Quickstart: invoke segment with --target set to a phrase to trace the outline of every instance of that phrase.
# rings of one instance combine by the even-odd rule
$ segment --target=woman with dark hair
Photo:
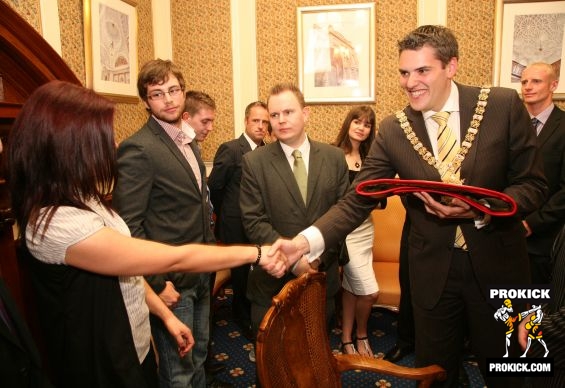
[[[31,255],[27,261],[36,293],[38,312],[42,324],[49,357],[48,361],[54,371],[55,385],[62,387],[148,387],[157,385],[156,364],[150,345],[149,311],[162,319],[178,346],[180,355],[186,354],[194,343],[190,330],[176,318],[140,275],[173,271],[206,272],[252,263],[259,264],[274,276],[283,276],[286,264],[281,258],[260,254],[266,247],[244,246],[219,247],[196,244],[173,246],[132,238],[126,224],[112,209],[108,200],[116,178],[116,154],[113,127],[114,103],[90,90],[64,81],[52,81],[37,89],[25,103],[11,131],[7,149],[8,178],[11,192],[12,208],[18,222],[21,242]]]
[[[369,342],[367,331],[368,320],[371,312],[372,306],[378,295],[378,285],[372,268],[373,224],[370,216],[355,230],[346,238],[342,251],[342,256],[347,255],[349,261],[343,266],[342,321],[342,352],[348,354],[357,354],[373,357],[374,355]],[[334,144],[343,149],[350,173],[350,183],[356,177],[375,137],[375,112],[368,106],[359,106],[350,110],[343,123]],[[353,329],[355,323],[356,329],[355,342],[353,342]]]

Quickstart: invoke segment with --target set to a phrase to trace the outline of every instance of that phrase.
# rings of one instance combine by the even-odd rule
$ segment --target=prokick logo
[[[524,376],[531,375],[553,375],[553,359],[548,357],[549,349],[543,338],[542,322],[544,314],[542,308],[542,303],[550,301],[550,288],[546,285],[535,285],[531,286],[505,287],[496,286],[488,289],[489,300],[495,307],[494,319],[506,325],[505,342],[506,353],[500,358],[487,359],[487,375],[491,376],[514,375],[520,375]],[[519,358],[508,358],[511,344],[511,337],[522,322],[527,332],[527,346]],[[545,349],[543,358],[523,360],[532,346],[536,342]],[[514,311],[513,301],[523,305],[528,304],[532,307],[519,312]]]
[[[513,313],[512,303],[510,299],[505,299],[502,306],[495,312],[494,317],[497,320],[502,321],[507,325],[508,329],[506,332],[506,352],[503,357],[508,357],[510,343],[510,339],[514,331],[514,324],[516,321],[520,321],[529,316],[529,320],[525,325],[525,327],[528,331],[528,339],[527,346],[524,352],[520,357],[525,358],[533,340],[537,340],[545,349],[544,357],[547,357],[549,351],[545,342],[544,343],[541,327],[541,323],[543,319],[543,313],[540,305],[533,305],[532,309],[524,311],[513,317],[509,314]]]

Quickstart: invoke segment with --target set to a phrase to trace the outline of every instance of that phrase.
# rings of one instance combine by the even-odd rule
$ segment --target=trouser
[[[179,302],[172,310],[175,315],[191,329],[196,344],[189,353],[182,358],[178,355],[178,345],[158,317],[151,316],[152,331],[159,358],[159,380],[160,388],[206,388],[206,379],[204,365],[207,355],[209,336],[210,302],[210,293],[209,274],[201,274],[198,284],[188,289],[177,290],[181,295]]]
[[[486,358],[502,357],[505,352],[505,346],[507,325],[494,319],[495,309],[484,297],[473,271],[468,252],[458,249],[453,249],[449,273],[444,290],[437,304],[432,309],[425,309],[413,303],[416,333],[416,366],[439,364],[447,370],[447,379],[442,385],[446,387],[458,387],[458,371],[464,355],[463,346],[465,337],[468,331],[472,351],[477,357],[481,372],[485,377],[486,367]],[[524,378],[512,377],[510,378],[485,378],[486,384],[489,388],[496,387],[520,387]],[[509,357],[519,357],[521,353],[517,340],[517,329],[512,338]],[[524,311],[524,306],[517,303],[513,305],[515,312]]]

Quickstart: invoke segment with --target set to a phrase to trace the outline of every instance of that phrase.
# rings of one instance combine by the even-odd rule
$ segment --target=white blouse
[[[67,206],[59,207],[51,219],[48,230],[42,239],[41,236],[46,222],[41,217],[48,208],[41,209],[39,229],[32,239],[32,227],[28,225],[26,229],[26,241],[28,249],[33,256],[44,263],[66,265],[65,259],[67,248],[89,237],[104,227],[108,227],[115,230],[124,235],[130,236],[129,228],[119,215],[110,212],[96,201],[89,201],[88,205],[94,212]],[[149,310],[145,300],[145,290],[142,276],[118,276],[119,283],[127,312],[135,346],[140,363],[145,359],[150,347],[150,333]],[[115,257],[108,257],[108,260],[120,260]]]

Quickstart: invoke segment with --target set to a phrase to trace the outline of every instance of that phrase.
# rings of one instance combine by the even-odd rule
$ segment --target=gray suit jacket
[[[529,252],[537,255],[550,256],[551,249],[554,241],[565,221],[565,112],[555,106],[537,138],[544,163],[544,170],[549,186],[549,195],[543,205],[525,218],[533,233],[527,238]]]
[[[527,112],[515,91],[503,88],[492,88],[478,135],[462,164],[461,175],[467,185],[477,186],[504,192],[514,198],[518,205],[518,216],[509,218],[493,218],[489,226],[481,229],[476,229],[472,220],[442,220],[427,213],[421,201],[413,196],[407,196],[404,204],[411,222],[410,234],[408,240],[410,277],[413,302],[424,308],[432,308],[441,295],[448,274],[457,224],[461,227],[468,247],[474,271],[480,286],[529,283],[529,264],[521,217],[535,210],[543,201],[547,191],[547,187],[535,138]],[[342,201],[314,224],[321,230],[327,247],[335,245],[363,221],[374,207],[374,201],[357,195],[353,189],[356,183],[369,179],[392,178],[397,174],[400,178],[441,181],[438,171],[422,159],[407,139],[395,116],[391,115],[381,122],[374,142],[360,172],[346,196],[346,200]],[[473,115],[480,88],[458,85],[460,98],[461,139],[465,136]],[[432,149],[421,112],[406,107],[404,111],[415,133],[427,149]]]
[[[279,142],[271,143],[244,156],[240,200],[243,224],[250,241],[257,244],[271,243],[280,237],[292,237],[311,224],[341,198],[349,185],[347,164],[342,150],[336,147],[310,140],[311,147],[309,159],[307,201],[305,206],[292,171]],[[251,301],[263,306],[270,306],[271,298],[276,295],[288,280],[295,277],[290,273],[280,279],[275,279],[259,268],[250,271],[247,296]],[[327,271],[328,297],[332,297],[338,291],[337,251],[329,250],[323,255],[321,269]]]
[[[129,226],[132,236],[177,245],[192,242],[199,243],[215,241],[210,225],[205,182],[205,169],[197,145],[192,141],[191,146],[200,166],[202,187],[198,187],[196,178],[189,164],[177,146],[155,119],[151,116],[146,124],[138,131],[119,145],[118,152],[118,179],[113,194],[113,203],[120,215]],[[172,281],[176,288],[191,288],[199,275],[186,273],[169,273],[147,277],[148,281],[157,293],[161,292],[165,285],[166,280]]]

